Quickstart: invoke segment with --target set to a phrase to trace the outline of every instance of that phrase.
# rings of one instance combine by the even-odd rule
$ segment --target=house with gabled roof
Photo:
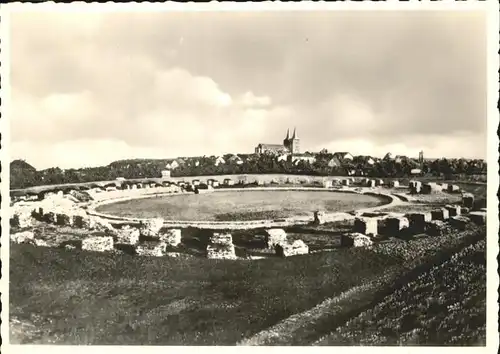
[[[348,152],[335,152],[332,157],[336,157],[341,163],[343,163],[347,161],[353,161],[354,158],[353,155]]]
[[[217,156],[216,158],[215,156],[214,162],[214,166],[218,166],[222,164],[225,164],[226,163],[225,159],[221,156]]]
[[[230,156],[227,161],[228,161],[228,163],[240,165],[244,163],[243,159],[239,156],[234,154]]]
[[[308,153],[301,153],[297,154],[294,154],[292,157],[292,161],[295,165],[302,161],[311,164],[315,162],[316,162],[316,157],[314,154]]]
[[[175,159],[167,160],[167,162],[165,166],[166,169],[173,170],[182,166],[186,163],[185,162],[183,159],[179,158]]]
[[[375,159],[370,156],[358,155],[360,156],[355,156],[353,160],[353,163],[365,166],[366,165],[372,166],[376,163]]]
[[[383,160],[392,160],[393,158],[393,157],[392,153],[388,152],[384,157]]]
[[[278,162],[285,162],[287,161],[289,156],[290,156],[289,154],[284,152],[285,153],[281,153],[276,156],[277,163]]]
[[[408,159],[408,157],[401,155],[396,155],[394,158],[394,162],[399,164],[402,163],[404,162],[402,161],[407,161]]]
[[[331,168],[337,167],[340,167],[342,164],[338,157],[334,156],[329,160],[328,159],[327,166]]]

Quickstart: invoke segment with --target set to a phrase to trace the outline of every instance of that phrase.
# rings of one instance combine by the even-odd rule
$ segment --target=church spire
[[[286,138],[285,140],[289,140],[290,138],[289,133],[289,129],[287,129],[287,133]]]
[[[292,139],[298,139],[297,135],[296,134],[296,128],[294,128]]]

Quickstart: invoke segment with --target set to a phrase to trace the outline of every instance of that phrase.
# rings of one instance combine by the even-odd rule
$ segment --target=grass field
[[[194,195],[177,195],[130,200],[101,206],[97,208],[98,212],[120,216],[145,218],[150,217],[160,217],[173,220],[248,220],[282,218],[293,216],[311,215],[316,210],[323,210],[331,212],[353,210],[380,205],[384,202],[375,196],[323,191],[256,191],[225,191]]]
[[[189,344],[193,345],[232,344],[293,314],[308,309],[328,297],[346,290],[383,271],[397,261],[390,256],[375,254],[363,249],[342,249],[338,251],[284,259],[276,258],[258,261],[215,261],[201,258],[181,259],[138,257],[123,255],[104,255],[34,247],[26,245],[11,245],[10,281],[11,317],[26,327],[33,326],[39,331],[20,333],[14,342],[46,343],[50,340],[59,343],[86,344]]]
[[[341,248],[332,251],[283,259],[276,257],[255,261],[219,261],[202,258],[135,257],[124,254],[101,254],[12,244],[10,260],[10,293],[11,341],[15,343],[105,344],[194,345],[232,345],[285,321],[280,338],[290,340],[284,344],[310,344],[364,311],[377,298],[384,298],[377,293],[388,286],[391,294],[399,276],[405,279],[406,273],[432,261],[433,257],[443,262],[469,238],[485,237],[472,229],[467,237],[459,234],[408,241],[387,242],[373,249]],[[291,231],[291,237],[304,237],[301,233],[306,232],[312,244],[317,234],[317,245],[332,241],[323,233],[325,225],[309,229]],[[302,321],[285,322],[293,315],[303,313]],[[326,301],[326,305],[317,309],[313,317],[309,309]],[[244,242],[244,236],[235,235],[235,243]]]

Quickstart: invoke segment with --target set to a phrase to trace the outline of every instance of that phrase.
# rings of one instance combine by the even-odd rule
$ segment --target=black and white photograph
[[[77,346],[104,346],[103,352],[132,346],[144,351],[151,346],[222,346],[371,347],[397,347],[406,352],[425,347],[468,347],[478,353],[498,352],[498,136],[498,2],[332,4],[238,3],[184,4],[16,4],[2,5],[1,43],[2,221],[2,338],[6,352],[29,353],[51,348],[68,351]]]

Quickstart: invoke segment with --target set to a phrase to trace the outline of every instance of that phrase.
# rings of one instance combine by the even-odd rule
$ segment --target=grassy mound
[[[317,342],[318,345],[441,345],[486,345],[486,266],[485,239],[467,247],[442,263],[433,267],[397,289],[379,303],[355,317],[329,335]]]

